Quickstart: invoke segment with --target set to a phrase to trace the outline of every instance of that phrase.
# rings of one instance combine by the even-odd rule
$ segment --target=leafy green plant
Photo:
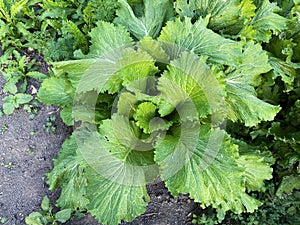
[[[0,133],[1,134],[3,135],[7,130],[8,129],[7,125],[3,124],[1,128]]]
[[[175,1],[175,13],[170,1],[145,1],[136,3],[120,0],[114,24],[99,21],[89,34],[91,44],[88,55],[78,54],[79,60],[54,63],[53,76],[43,82],[38,97],[43,103],[62,106],[61,117],[66,124],[71,125],[80,120],[80,126],[64,144],[58,157],[54,162],[54,169],[47,175],[51,191],[62,186],[62,193],[56,204],[62,208],[90,212],[102,223],[117,224],[122,220],[130,221],[143,212],[149,200],[145,185],[160,176],[172,194],[186,193],[203,207],[211,206],[216,209],[217,221],[223,221],[227,210],[235,213],[252,212],[262,204],[251,192],[265,191],[264,181],[272,178],[271,166],[277,160],[262,141],[262,137],[268,138],[269,133],[259,133],[253,141],[256,129],[274,119],[284,104],[267,97],[279,79],[290,92],[295,92],[294,83],[299,72],[299,61],[294,43],[298,42],[294,29],[299,17],[295,11],[299,4],[292,0],[290,9],[283,15],[279,6],[266,0],[256,1],[212,1],[208,4],[203,1]],[[278,55],[274,43],[277,39],[286,49]],[[228,130],[223,129],[228,121]],[[266,124],[268,132],[272,130]]]
[[[42,79],[47,77],[46,75],[37,71],[36,70],[40,67],[35,64],[36,63],[34,59],[32,61],[29,56],[23,55],[21,55],[18,51],[14,50],[11,56],[12,58],[3,61],[4,71],[3,69],[2,74],[6,81],[6,83],[3,89],[4,93],[8,93],[15,94],[18,92],[24,93],[26,91],[29,78],[33,78],[38,80],[42,80]],[[19,85],[19,91],[17,86],[17,85]]]
[[[41,212],[34,212],[30,214],[30,215],[26,217],[26,224],[31,225],[47,225],[51,224],[52,225],[56,225],[60,223],[63,223],[70,219],[71,215],[71,209],[65,209],[54,213],[49,199],[46,195],[43,199],[41,206],[42,210]]]
[[[55,123],[56,119],[56,116],[51,116],[49,117],[48,117],[46,122],[43,126],[46,131],[49,132],[54,132],[56,131],[56,127],[54,123]]]
[[[7,218],[5,217],[1,217],[0,215],[0,223],[5,224],[7,222]]]
[[[2,166],[8,169],[10,169],[14,166],[12,162],[4,163],[6,162],[0,162],[0,166]]]
[[[33,5],[34,5],[33,1],[25,0],[1,0],[0,3],[0,39],[2,50],[5,50],[5,55],[9,56],[13,50],[24,48],[24,44],[30,40],[31,34],[30,30],[35,29],[38,25],[36,20],[34,20],[35,15]]]
[[[32,96],[28,94],[19,93],[14,95],[9,95],[5,97],[4,96],[3,102],[4,100],[3,107],[3,112],[8,115],[12,114],[14,110],[15,109],[19,108],[21,104],[25,104],[31,101],[33,98]]]
[[[89,43],[89,39],[87,38],[87,34],[95,25],[98,20],[110,21],[114,18],[114,14],[117,6],[116,1],[99,0],[85,1],[87,0],[74,1],[70,0],[64,1],[59,1],[47,0],[45,1],[36,1],[40,8],[37,17],[41,24],[41,29],[39,33],[37,33],[37,39],[46,39],[42,46],[39,46],[39,51],[44,55],[47,60],[56,61],[74,58],[73,53],[75,50],[79,50],[87,54]]]

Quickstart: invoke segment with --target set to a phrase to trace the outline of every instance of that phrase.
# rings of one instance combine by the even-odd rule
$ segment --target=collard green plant
[[[62,107],[61,117],[68,126],[80,121],[78,129],[66,140],[58,157],[54,162],[54,169],[47,175],[51,191],[62,186],[62,193],[56,204],[63,209],[69,208],[81,211],[89,211],[103,224],[117,224],[122,220],[130,221],[143,212],[149,200],[145,185],[160,176],[173,196],[183,193],[187,194],[203,207],[211,206],[216,209],[218,220],[222,222],[227,210],[235,213],[252,212],[263,204],[249,192],[265,190],[264,181],[272,178],[273,150],[262,144],[262,140],[272,134],[282,141],[286,138],[267,126],[266,133],[254,133],[258,127],[272,122],[284,105],[274,97],[279,78],[287,91],[296,95],[295,83],[299,74],[299,60],[297,54],[297,34],[295,25],[299,20],[298,1],[290,1],[290,6],[270,2],[266,0],[256,1],[187,1],[176,1],[173,13],[170,1],[148,1],[136,3],[120,1],[114,23],[98,22],[89,34],[91,43],[88,54],[77,54],[81,59],[54,63],[54,75],[44,81],[38,94],[39,99],[46,104],[55,104]],[[294,174],[295,183],[290,190],[299,188]],[[292,144],[298,145],[297,140],[292,138]],[[292,114],[298,107],[288,110]],[[275,43],[280,43],[280,51]],[[226,120],[230,126],[226,130]]]

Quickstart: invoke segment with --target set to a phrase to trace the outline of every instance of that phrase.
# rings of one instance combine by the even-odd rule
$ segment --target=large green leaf
[[[242,181],[247,168],[241,166],[236,162],[239,156],[238,151],[238,146],[232,143],[225,134],[223,130],[213,129],[208,125],[200,125],[200,131],[196,132],[199,126],[194,126],[189,123],[185,123],[181,130],[180,137],[173,136],[169,136],[156,147],[155,155],[155,159],[160,166],[161,176],[169,190],[175,197],[180,193],[186,193],[197,202],[202,203],[202,206],[211,206],[223,211],[232,210],[233,212],[240,213],[244,211],[252,212],[260,205],[259,201],[255,200],[245,193],[246,190],[245,185]]]
[[[173,9],[171,1],[167,0],[147,0],[143,1],[142,6],[133,8],[124,0],[119,0],[119,8],[117,11],[117,16],[114,22],[118,24],[122,24],[124,26],[139,40],[145,37],[145,36],[149,36],[155,38],[157,37],[163,25],[166,20],[170,19],[173,13]]]
[[[300,175],[298,174],[295,174],[291,175],[283,177],[283,178],[278,189],[277,188],[276,194],[277,196],[281,196],[283,193],[290,194],[295,190],[293,189],[300,189]]]
[[[235,65],[239,62],[242,53],[241,51],[242,43],[233,41],[225,38],[214,32],[206,27],[207,23],[204,19],[199,19],[193,24],[190,18],[185,17],[183,21],[177,19],[174,21],[168,21],[166,26],[162,30],[161,34],[158,38],[159,41],[163,42],[162,46],[168,55],[173,59],[178,57],[182,51],[189,50],[201,56],[206,56],[210,61],[224,64]]]
[[[88,165],[87,171],[88,177],[88,198],[90,202],[88,209],[101,223],[108,224],[118,224],[123,220],[130,221],[145,211],[149,197],[146,190],[146,184],[156,178],[158,174],[158,169],[153,159],[153,152],[151,144],[143,144],[137,138],[131,128],[130,123],[126,117],[115,114],[111,120],[104,120],[100,127],[100,133],[95,132],[79,133],[77,139],[80,143],[80,151],[82,156],[85,160],[85,164]]]
[[[275,2],[270,3],[269,0],[257,0],[255,1],[257,8],[255,15],[252,20],[251,20],[245,25],[239,35],[258,42],[269,42],[273,34],[277,35],[281,32],[287,28],[287,24],[288,20],[277,13],[281,10],[280,9]]]
[[[168,67],[168,71],[165,71],[159,80],[158,85],[158,89],[160,92],[160,96],[169,104],[173,106],[173,109],[176,109],[180,116],[184,118],[202,118],[216,111],[220,108],[223,102],[223,89],[210,69],[203,60],[193,53],[183,52],[179,59],[172,61]]]
[[[145,78],[145,77],[154,75],[158,70],[155,66],[153,58],[147,53],[140,50],[135,50],[132,48],[126,48],[118,51],[118,55],[115,59],[104,58],[100,58],[95,61],[85,72],[78,87],[78,93],[94,90],[98,92],[103,92],[108,91],[108,93],[113,93],[120,92],[124,86],[129,85],[134,81]]]
[[[91,43],[89,55],[99,57],[105,55],[108,57],[112,56],[118,52],[120,48],[121,48],[129,46],[132,41],[133,41],[129,33],[125,27],[121,26],[116,26],[111,23],[103,22],[105,21],[100,21],[95,28],[91,30],[90,34],[89,34],[91,38]]]
[[[246,126],[253,126],[257,124],[263,120],[272,120],[279,111],[281,107],[272,105],[263,101],[256,97],[256,93],[254,87],[260,85],[260,77],[262,73],[268,72],[271,68],[268,63],[268,58],[265,52],[262,51],[260,45],[254,45],[250,43],[245,47],[244,52],[244,56],[241,64],[237,66],[234,70],[227,74],[226,79],[226,91],[227,95],[226,99],[227,105],[227,117],[233,121],[239,120],[245,123]]]
[[[87,172],[94,175],[89,176],[88,198],[92,200],[88,207],[89,212],[100,222],[104,224],[117,225],[123,220],[128,221],[132,221],[136,217],[141,214],[145,212],[147,204],[150,199],[147,193],[145,186],[137,186],[123,185],[105,178],[100,175],[96,174],[96,172],[92,170]],[[119,176],[118,171],[116,171],[116,176]]]
[[[189,1],[183,0],[177,0],[175,4],[176,10],[183,19],[184,15],[194,19],[198,19],[200,17],[204,18],[209,15],[209,22],[208,27],[212,29],[217,31],[221,31],[222,33],[237,34],[242,28],[245,20],[250,18],[254,16],[255,6],[250,0],[216,0],[212,1],[206,0],[193,0]]]
[[[45,79],[41,86],[41,87],[37,95],[39,100],[48,105],[55,104],[59,106],[64,106],[71,105],[73,101],[73,94],[74,90],[72,90],[72,88],[71,83],[64,79],[62,78],[52,77],[48,79]]]
[[[47,174],[48,179],[47,182],[50,187],[48,188],[52,191],[59,187],[62,187],[62,191],[60,196],[57,201],[57,205],[62,208],[72,208],[74,211],[78,208],[83,211],[89,202],[86,196],[87,179],[84,167],[80,163],[81,160],[77,154],[78,147],[76,142],[75,135],[72,135],[69,139],[65,140],[61,150],[57,159],[54,159],[54,167],[51,172]]]

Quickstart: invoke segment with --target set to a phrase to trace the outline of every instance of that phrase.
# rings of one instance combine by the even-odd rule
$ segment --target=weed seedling
[[[36,153],[29,148],[27,148],[26,151],[32,158],[35,154]]]
[[[8,128],[7,125],[3,124],[5,125],[2,125],[0,132],[2,135],[6,132]]]
[[[30,225],[45,224],[57,225],[58,223],[56,222],[63,223],[70,219],[72,210],[70,209],[64,209],[55,213],[53,213],[51,204],[49,199],[46,195],[43,200],[41,205],[42,211],[40,212],[34,212],[30,214],[30,215],[26,217],[26,224]]]
[[[0,223],[3,224],[7,222],[9,220],[5,217],[0,217]]]
[[[56,116],[51,116],[47,118],[46,122],[47,123],[43,125],[44,129],[48,132],[54,132],[56,131],[56,127],[54,123],[55,123],[56,119]]]
[[[13,166],[12,162],[6,163],[2,162],[1,161],[0,166],[2,166],[8,169],[11,169]]]

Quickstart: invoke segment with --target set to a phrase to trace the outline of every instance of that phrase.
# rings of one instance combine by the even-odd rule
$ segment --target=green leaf
[[[137,46],[144,51],[145,51],[150,55],[158,62],[166,63],[169,62],[169,57],[165,52],[158,41],[155,40],[150,37],[145,37],[137,43]]]
[[[68,126],[72,126],[74,125],[73,112],[73,108],[70,106],[66,107],[65,107],[60,111],[60,115],[64,123]]]
[[[88,191],[91,202],[88,208],[89,212],[101,223],[106,224],[117,225],[123,220],[128,221],[132,221],[136,216],[140,215],[145,212],[147,203],[150,199],[148,195],[145,187],[137,186],[123,185],[104,178],[93,171],[95,175],[90,177],[89,182],[90,182]],[[88,173],[92,175],[92,172]],[[118,174],[116,171],[116,177]]]
[[[258,42],[264,42],[268,43],[272,36],[272,34],[278,35],[281,32],[287,28],[287,24],[288,20],[276,13],[280,12],[280,9],[275,2],[270,3],[269,0],[261,0],[256,2],[257,8],[254,18],[248,22],[243,28],[239,35],[246,38],[251,40],[255,40]]]
[[[15,108],[13,103],[8,102],[4,102],[3,105],[3,112],[7,115],[8,115],[12,114]]]
[[[52,171],[46,175],[48,178],[47,182],[49,185],[49,189],[53,191],[54,190],[59,187],[62,187],[62,191],[60,196],[56,205],[64,209],[69,208],[76,210],[79,208],[81,210],[85,209],[89,201],[86,196],[87,178],[84,172],[84,167],[79,164],[82,160],[79,155],[78,157],[76,152],[78,148],[75,136],[75,133],[68,139],[66,139],[64,143],[57,159],[54,159],[54,167]]]
[[[57,78],[62,78],[66,77],[74,87],[77,87],[82,78],[84,72],[97,60],[93,58],[91,59],[71,60],[52,63],[53,67],[53,72]]]
[[[187,122],[181,127],[180,138],[173,136],[167,136],[156,148],[155,159],[160,166],[161,176],[172,195],[176,196],[180,193],[188,194],[194,201],[202,203],[202,207],[209,206],[225,211],[230,210],[236,213],[240,213],[245,211],[252,212],[260,205],[259,201],[255,200],[245,193],[245,187],[241,181],[244,174],[245,168],[239,166],[236,160],[238,159],[238,146],[232,143],[223,131],[217,129],[213,129],[208,125],[193,125],[193,123]]]
[[[78,87],[78,92],[84,92],[92,90],[99,92],[103,92],[107,91],[111,94],[118,92],[122,90],[123,86],[130,85],[134,81],[150,76],[154,75],[158,70],[154,64],[154,60],[147,53],[140,50],[135,51],[133,48],[128,48],[119,50],[119,56],[113,60],[108,58],[100,58],[96,60],[84,74]]]
[[[239,151],[240,155],[237,161],[241,168],[245,168],[244,174],[242,179],[248,191],[265,191],[264,184],[264,180],[268,180],[272,178],[272,174],[273,170],[268,163],[268,161],[272,161],[274,163],[274,158],[267,158],[262,154],[259,146],[255,146],[251,147],[244,142],[243,141],[233,140],[239,147]],[[269,152],[270,156],[272,154]]]
[[[71,217],[72,210],[70,209],[63,209],[65,210],[58,211],[55,215],[55,219],[59,222],[64,223],[68,221]]]
[[[64,106],[72,104],[73,101],[72,96],[73,92],[71,84],[67,81],[61,78],[54,77],[50,77],[52,78],[45,79],[42,84],[40,89],[37,95],[39,100],[45,104],[49,105],[54,104],[55,104],[59,106]]]
[[[156,178],[158,174],[158,169],[153,160],[153,151],[151,145],[141,144],[142,140],[138,140],[131,128],[130,123],[125,117],[116,114],[112,116],[112,120],[104,120],[100,127],[100,133],[90,132],[86,136],[83,132],[79,133],[84,142],[79,149],[88,166],[87,170],[88,178],[88,197],[91,201],[87,208],[91,214],[95,216],[101,223],[108,224],[119,224],[121,220],[130,221],[145,211],[149,197],[146,190],[146,184]]]
[[[30,102],[33,98],[33,96],[28,94],[19,93],[15,95],[16,102],[19,104],[24,104]]]
[[[172,9],[173,11],[172,3],[168,0],[147,0],[143,1],[143,9],[136,12],[132,9],[130,5],[124,0],[119,0],[119,8],[116,13],[117,13],[117,17],[115,18],[114,23],[121,24],[127,28],[130,32],[134,36],[139,40],[145,37],[149,36],[155,38],[157,37],[162,27],[164,22],[168,20],[172,15]]]
[[[42,210],[47,211],[51,210],[50,199],[49,200],[48,196],[44,196],[44,198],[43,198],[41,206]]]
[[[25,220],[26,224],[29,225],[44,225],[44,223],[42,223],[41,218],[43,218],[43,215],[41,213],[37,212],[32,212],[34,213],[28,214],[30,215],[26,217]]]
[[[48,76],[40,72],[34,71],[30,71],[32,72],[29,72],[25,75],[35,79],[40,80],[48,77]]]
[[[279,187],[276,192],[277,197],[278,196],[281,196],[283,193],[290,194],[292,193],[294,189],[300,189],[300,176],[299,174],[295,174],[293,175],[285,176],[282,180]]]
[[[209,68],[203,60],[193,53],[183,52],[179,59],[172,61],[168,67],[169,71],[165,71],[158,82],[158,90],[160,91],[160,95],[167,103],[172,105],[177,111],[182,118],[203,118],[220,108],[223,100],[223,88]]]
[[[245,1],[237,0],[226,0],[228,1],[220,0],[209,1],[205,0],[193,0],[189,1],[181,0],[177,0],[175,6],[177,11],[182,18],[186,16],[196,20],[200,17],[204,18],[208,16],[209,18],[209,22],[208,27],[214,30],[219,31],[222,33],[237,34],[242,28],[245,20],[250,18],[254,16],[256,7],[250,0],[243,0]]]
[[[241,51],[242,43],[233,41],[225,38],[214,32],[206,27],[207,23],[204,19],[200,19],[193,24],[192,25],[191,19],[186,17],[183,21],[177,19],[174,21],[168,21],[166,26],[162,30],[161,34],[158,38],[158,41],[163,42],[162,46],[167,54],[173,59],[178,57],[180,53],[186,50],[186,49],[196,53],[196,54],[207,57],[210,61],[224,64],[235,65],[238,63],[242,53]]]
[[[150,133],[151,120],[155,118],[155,116],[157,108],[153,103],[149,102],[144,102],[140,104],[139,104],[134,115],[133,114],[134,119],[138,122],[136,122],[139,127],[144,130],[144,133]]]
[[[120,49],[126,47],[130,46],[133,40],[130,36],[129,32],[122,26],[116,26],[113,24],[101,21],[102,22],[98,22],[96,27],[90,32],[91,42],[90,50],[89,55],[99,57],[104,55],[107,57],[112,57],[117,54]]]
[[[230,120],[235,121],[239,120],[245,123],[246,126],[253,126],[257,124],[263,120],[273,120],[276,114],[279,112],[280,108],[279,106],[274,106],[263,101],[256,97],[256,93],[254,87],[260,85],[260,77],[262,73],[268,72],[271,68],[268,63],[268,58],[265,52],[262,51],[260,45],[254,45],[250,43],[245,47],[243,60],[240,65],[236,67],[236,69],[229,73],[226,78],[226,89],[227,95],[226,99],[227,105],[227,116]]]
[[[10,14],[11,18],[13,18],[14,19],[18,13],[22,11],[28,2],[28,0],[21,0],[19,1],[18,1],[13,4],[12,5],[10,8]]]
[[[272,73],[274,81],[278,76],[280,76],[282,81],[284,82],[286,87],[286,91],[290,91],[294,89],[293,85],[296,77],[296,71],[294,67],[291,64],[284,61],[278,58],[273,57],[269,57],[269,62],[271,66],[273,69]]]

